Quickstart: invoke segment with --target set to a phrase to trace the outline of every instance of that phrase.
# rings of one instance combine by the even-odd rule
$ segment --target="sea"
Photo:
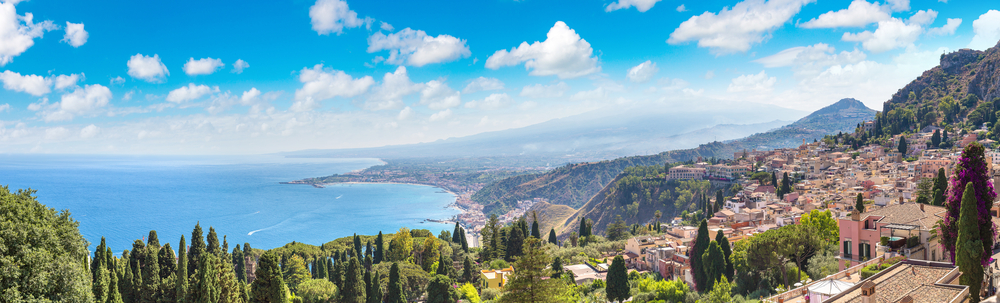
[[[79,224],[80,231],[93,250],[104,236],[108,246],[117,254],[132,247],[133,241],[145,239],[151,230],[155,230],[161,245],[170,242],[176,251],[181,234],[190,242],[192,230],[199,222],[206,236],[211,226],[215,229],[222,244],[224,234],[231,250],[237,244],[249,243],[251,247],[265,249],[280,247],[292,241],[318,245],[346,236],[396,232],[402,227],[413,229],[428,229],[436,235],[442,230],[452,230],[453,225],[424,221],[428,219],[448,219],[460,212],[447,206],[457,199],[454,195],[436,187],[402,184],[340,184],[317,188],[309,185],[283,184],[279,182],[350,172],[381,164],[379,159],[288,158],[275,155],[231,156],[141,156],[0,154],[0,185],[7,185],[13,193],[18,189],[33,189],[39,202],[57,210],[68,210]]]

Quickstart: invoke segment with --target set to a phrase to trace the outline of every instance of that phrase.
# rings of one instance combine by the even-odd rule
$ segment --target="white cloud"
[[[842,37],[842,41],[857,42],[862,42],[863,48],[872,52],[878,53],[912,45],[924,31],[923,26],[931,23],[937,17],[937,12],[932,10],[921,10],[916,13],[905,22],[898,18],[891,18],[888,20],[878,22],[878,28],[873,32],[867,30],[859,33],[844,33]]]
[[[602,69],[598,65],[598,58],[593,55],[593,50],[588,42],[580,37],[574,30],[570,28],[562,21],[557,21],[547,34],[547,39],[541,43],[537,41],[531,44],[524,42],[509,51],[505,50],[498,50],[486,60],[485,68],[496,69],[505,66],[517,65],[523,62],[526,68],[531,70],[530,75],[541,76],[556,75],[560,78],[574,78],[598,72]]]
[[[326,35],[332,33],[339,35],[342,33],[344,28],[355,28],[364,25],[369,26],[374,20],[367,17],[360,19],[355,11],[350,10],[346,2],[342,0],[317,0],[315,4],[309,8],[309,15],[311,19],[312,29],[321,35]]]
[[[715,75],[714,70],[708,70],[703,77],[709,80],[715,77]]]
[[[889,5],[893,11],[906,11],[910,10],[909,1],[910,0],[886,0],[888,6]]]
[[[435,63],[451,62],[463,57],[468,57],[471,53],[465,41],[449,35],[428,36],[424,31],[406,28],[398,32],[387,35],[380,32],[374,34],[368,38],[369,46],[367,50],[370,53],[386,50],[390,52],[389,58],[385,59],[387,63],[399,65],[422,66]]]
[[[386,22],[382,21],[380,27],[383,30],[390,31],[394,30],[394,27],[390,24]]]
[[[676,8],[677,13],[678,12],[683,12],[687,11],[687,10],[684,4],[682,4],[680,5]]]
[[[405,120],[409,118],[412,114],[412,109],[408,106],[407,106],[400,111],[397,117],[397,120]]]
[[[75,87],[80,79],[82,74],[72,74],[70,75],[59,75],[55,77],[55,89],[64,89],[70,87]]]
[[[89,36],[88,32],[84,30],[84,23],[76,23],[66,22],[65,34],[61,42],[66,42],[73,47],[77,47],[81,46],[87,42]]]
[[[973,28],[974,36],[968,46],[970,48],[980,50],[985,50],[998,44],[997,41],[1000,40],[1000,11],[991,9],[987,12],[979,16],[980,17],[973,22]]]
[[[461,104],[461,93],[450,88],[447,84],[442,81],[436,80],[428,81],[421,92],[420,104],[429,106],[427,107],[434,110],[440,110],[454,107]]]
[[[631,7],[635,7],[639,12],[645,12],[652,8],[655,4],[662,0],[620,0],[617,2],[613,2],[605,7],[605,12],[611,12],[620,9],[626,9]]]
[[[569,86],[565,82],[561,82],[551,85],[547,85],[537,84],[525,86],[520,93],[519,96],[533,98],[554,98],[563,96],[565,92],[569,90]]]
[[[452,114],[452,110],[450,109],[445,109],[445,110],[432,114],[429,119],[432,122],[442,120],[449,118]]]
[[[213,91],[217,92],[218,88],[213,89],[206,85],[196,85],[190,82],[187,86],[183,86],[169,92],[166,98],[167,101],[177,103],[198,99],[205,95],[212,93]]]
[[[770,32],[781,26],[800,11],[803,6],[815,0],[808,0],[745,0],[730,8],[725,8],[718,13],[705,12],[701,15],[692,17],[683,23],[671,33],[667,43],[676,44],[697,40],[699,47],[710,48],[715,54],[723,54],[748,51],[753,44],[762,42],[770,36]]]
[[[118,85],[123,84],[126,80],[123,78],[119,76],[116,77],[111,79],[110,82],[111,85]]]
[[[869,24],[887,20],[891,18],[888,7],[883,7],[876,3],[870,3],[864,0],[854,0],[847,9],[843,9],[838,11],[831,11],[823,14],[816,18],[799,25],[804,28],[826,28],[849,27],[862,27]]]
[[[243,70],[249,67],[249,64],[245,61],[241,59],[238,59],[237,61],[233,63],[233,68],[230,73],[242,74]]]
[[[33,23],[33,14],[29,13],[23,15],[18,15],[14,5],[17,2],[0,2],[0,67],[12,62],[13,58],[23,53],[34,44],[34,38],[39,38],[43,36],[44,32],[54,30],[58,28],[52,21],[47,20],[37,24]]]
[[[73,92],[61,95],[61,101],[50,106],[46,106],[44,103],[34,108],[41,109],[41,107],[47,107],[43,114],[45,122],[72,120],[75,116],[80,115],[96,114],[101,109],[107,106],[112,97],[112,93],[108,88],[98,84],[87,85],[83,88],[77,88]]]
[[[225,66],[221,59],[205,58],[200,59],[196,60],[192,57],[184,64],[183,69],[187,75],[191,76],[200,75],[206,75],[211,74]]]
[[[788,48],[776,54],[753,61],[760,63],[766,68],[785,67],[791,66],[797,76],[815,76],[827,68],[834,65],[851,64],[857,63],[866,59],[866,55],[861,51],[856,49],[852,51],[843,51],[836,53],[835,48],[823,43],[819,43],[814,45]]]
[[[576,100],[594,100],[603,99],[608,97],[608,91],[602,85],[592,90],[580,91],[572,95],[569,99]]]
[[[958,18],[948,18],[946,24],[940,27],[936,28],[932,28],[927,31],[927,36],[940,36],[953,35],[958,27],[962,24],[962,19]]]
[[[22,75],[8,70],[0,74],[0,79],[4,84],[4,88],[8,90],[27,93],[36,96],[41,96],[50,92],[51,91],[52,79],[37,75]]]
[[[140,54],[135,55],[130,57],[130,59],[127,63],[128,69],[128,73],[131,77],[143,80],[152,83],[163,82],[169,74],[167,67],[163,64],[157,54],[151,57]]]
[[[629,69],[627,73],[627,77],[630,81],[638,83],[642,83],[646,82],[652,78],[659,70],[655,63],[648,60],[640,64]]]
[[[378,110],[397,109],[403,106],[403,97],[420,91],[423,85],[411,82],[408,76],[407,69],[400,65],[394,72],[385,74],[382,83],[373,89],[372,92],[364,103],[363,107],[367,110]]]
[[[742,75],[733,79],[729,85],[727,91],[731,93],[747,92],[754,93],[766,93],[771,92],[776,81],[776,77],[769,77],[763,70],[758,74]]]
[[[494,78],[487,78],[481,76],[475,79],[474,79],[464,88],[462,92],[467,94],[481,91],[498,90],[504,89],[504,83],[498,79]]]
[[[0,112],[2,112],[9,111],[11,107],[9,104],[5,103],[5,104],[0,105]]]
[[[468,102],[465,105],[466,108],[475,108],[485,110],[494,110],[502,108],[506,108],[514,103],[513,99],[505,93],[498,93],[496,94],[492,94],[482,100],[476,100]]]
[[[243,92],[243,93],[240,99],[241,99],[241,103],[245,105],[257,99],[261,94],[259,90],[255,88],[251,88],[251,90]]]
[[[295,95],[295,101],[292,106],[293,111],[306,111],[314,109],[318,107],[320,101],[336,97],[353,97],[361,94],[367,91],[375,82],[371,76],[365,76],[361,78],[355,79],[342,71],[325,69],[323,68],[323,64],[318,64],[311,68],[303,68],[300,73],[299,81],[304,84],[302,88],[296,90]]]
[[[53,127],[45,130],[45,140],[58,140],[66,138],[69,134],[69,130],[64,127]]]
[[[80,137],[84,139],[87,139],[95,137],[100,132],[100,128],[93,124],[91,124],[81,129],[80,133]]]

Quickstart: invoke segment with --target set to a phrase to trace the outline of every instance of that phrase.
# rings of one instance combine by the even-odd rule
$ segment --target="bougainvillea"
[[[949,254],[953,263],[955,258],[957,236],[962,197],[967,184],[971,182],[975,189],[979,226],[988,228],[980,228],[980,234],[984,248],[982,262],[985,266],[990,260],[996,232],[996,227],[992,222],[989,211],[996,196],[993,185],[989,177],[989,171],[985,157],[983,146],[978,143],[974,142],[964,148],[962,155],[955,167],[954,174],[950,179],[946,203],[946,214],[939,233],[942,238],[941,244]]]

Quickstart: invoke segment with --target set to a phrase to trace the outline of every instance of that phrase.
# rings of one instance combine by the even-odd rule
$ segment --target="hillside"
[[[793,147],[800,145],[804,141],[813,141],[829,134],[853,131],[858,123],[867,120],[871,120],[875,112],[854,99],[842,99],[791,124],[767,132],[755,134],[741,139],[703,144],[695,148],[669,151],[653,155],[627,157],[597,162],[571,164],[543,173],[517,176],[501,180],[487,185],[472,196],[472,200],[484,205],[484,213],[504,213],[519,200],[539,197],[548,199],[550,203],[565,205],[575,208],[580,208],[615,179],[626,167],[663,165],[667,163],[713,158],[727,159],[733,157],[734,153],[745,150]]]
[[[548,231],[553,228],[556,228],[557,234],[559,231],[558,227],[565,225],[567,219],[574,215],[576,213],[576,209],[563,205],[552,204],[545,202],[538,202],[527,212],[529,214],[536,213],[539,224],[539,229],[542,233],[543,239],[547,239]]]

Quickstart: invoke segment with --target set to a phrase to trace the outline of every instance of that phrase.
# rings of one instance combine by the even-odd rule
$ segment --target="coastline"
[[[424,186],[436,188],[452,195],[454,199],[452,202],[445,206],[445,208],[452,208],[459,211],[461,215],[471,212],[470,210],[460,207],[457,202],[460,196],[460,195],[449,190],[435,185],[415,183],[397,182],[364,182],[352,181],[350,182],[322,183],[312,185],[321,188],[329,185],[348,184],[386,184],[409,185]],[[438,219],[426,218],[423,221],[428,222],[454,224],[456,220],[452,220],[455,218]]]

